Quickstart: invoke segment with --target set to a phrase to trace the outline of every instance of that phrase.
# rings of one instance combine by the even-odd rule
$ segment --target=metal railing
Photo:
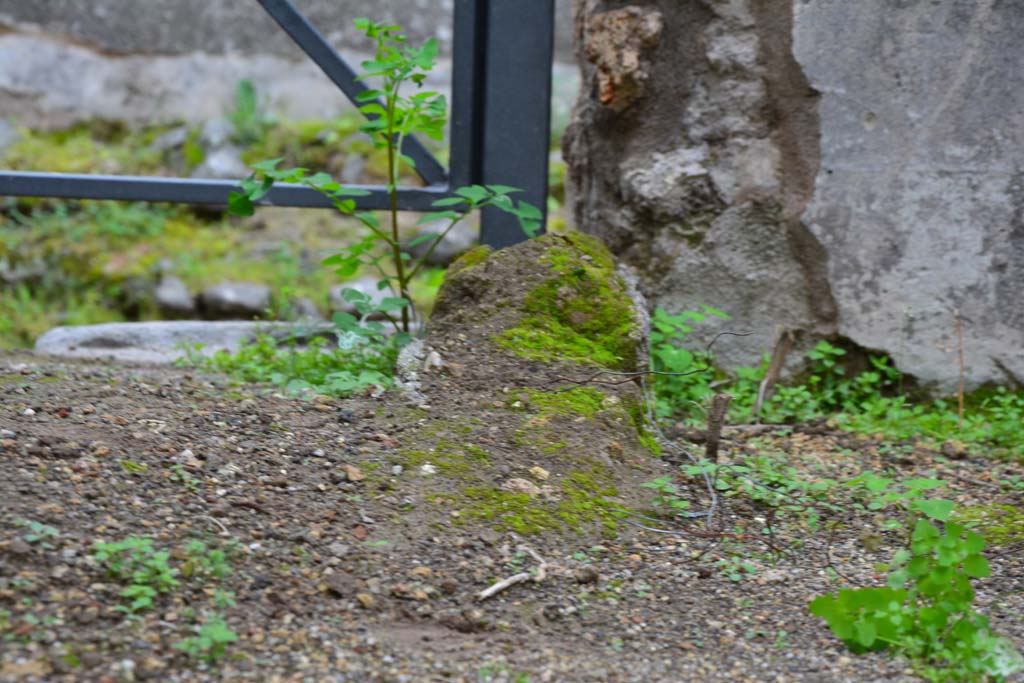
[[[425,187],[403,187],[398,190],[399,209],[430,213],[433,201],[450,195],[451,189],[472,184],[503,184],[523,188],[522,198],[546,212],[554,10],[554,0],[454,0],[450,138],[450,168],[446,169],[416,138],[408,138],[402,150],[414,160]],[[0,196],[25,196],[224,205],[238,183],[228,180],[0,171]],[[290,0],[257,0],[261,6],[351,101],[365,88],[353,70]],[[480,242],[499,248],[524,240],[516,218],[492,208],[483,210]],[[332,208],[331,202],[312,189],[304,186],[279,184],[259,203],[278,206]],[[370,193],[356,200],[362,210],[383,210],[390,206],[384,186],[359,186]]]

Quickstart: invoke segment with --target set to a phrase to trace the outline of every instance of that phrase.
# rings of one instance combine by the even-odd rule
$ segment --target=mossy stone
[[[547,362],[573,363],[627,371],[637,370],[644,334],[642,320],[607,248],[594,237],[578,233],[546,235],[493,253],[482,247],[468,252],[452,266],[438,296],[431,324],[435,331],[452,323],[452,332],[463,333],[468,323],[490,341],[522,358]]]

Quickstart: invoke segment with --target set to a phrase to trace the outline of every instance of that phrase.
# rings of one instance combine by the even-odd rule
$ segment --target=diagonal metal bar
[[[366,89],[353,70],[325,39],[294,6],[290,0],[258,0],[264,9],[292,39],[344,93],[354,104],[356,96]],[[417,172],[425,182],[431,185],[439,185],[447,182],[447,171],[417,139],[410,137],[403,141],[402,152],[414,160]]]
[[[84,199],[105,199],[131,201],[167,202],[190,204],[225,205],[230,192],[240,189],[235,181],[225,180],[168,178],[0,171],[0,196],[33,196]],[[316,208],[333,208],[331,202],[313,189],[301,185],[276,184],[260,204]],[[398,187],[398,203],[401,210],[429,212],[437,210],[431,207],[432,202],[449,194],[446,186],[430,186],[423,188]],[[387,210],[390,206],[387,190],[381,186],[352,186],[369,191],[369,196],[359,197],[359,207],[364,210]]]

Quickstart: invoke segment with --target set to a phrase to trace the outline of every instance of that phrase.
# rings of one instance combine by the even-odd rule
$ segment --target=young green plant
[[[334,267],[339,276],[347,279],[366,267],[380,275],[379,289],[389,288],[395,296],[386,298],[370,310],[388,319],[398,331],[409,334],[414,311],[410,294],[410,283],[448,232],[470,212],[492,206],[517,216],[524,231],[531,237],[539,231],[542,214],[535,206],[508,197],[518,189],[501,185],[476,185],[455,189],[452,195],[432,202],[438,211],[422,220],[447,219],[448,224],[440,233],[425,235],[408,245],[403,245],[399,211],[398,181],[402,165],[415,169],[415,161],[402,151],[404,142],[411,136],[418,134],[441,141],[447,117],[446,100],[440,93],[419,90],[433,67],[438,45],[432,38],[418,48],[409,47],[400,26],[357,19],[356,25],[375,45],[375,56],[361,64],[366,72],[358,78],[372,85],[357,96],[360,111],[369,119],[360,127],[373,141],[375,147],[387,151],[387,185],[389,225],[383,226],[375,213],[357,210],[356,198],[371,194],[364,188],[342,186],[327,173],[312,173],[303,168],[279,169],[280,158],[253,165],[255,173],[241,183],[242,191],[230,193],[229,211],[237,215],[253,215],[257,201],[265,197],[275,182],[293,183],[310,187],[327,197],[338,211],[359,221],[368,230],[365,238],[325,260],[324,265]],[[414,260],[405,249],[425,242],[428,248],[420,258]],[[351,329],[355,320],[339,313],[334,320],[341,327]]]

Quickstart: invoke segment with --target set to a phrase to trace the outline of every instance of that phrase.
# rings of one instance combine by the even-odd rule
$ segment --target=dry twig
[[[534,551],[525,545],[522,545],[517,548],[522,552],[529,554],[538,564],[534,572],[535,573],[525,572],[518,573],[500,581],[485,589],[479,592],[475,598],[479,601],[483,601],[517,584],[532,580],[537,583],[543,581],[546,576],[547,563]]]
[[[759,416],[764,403],[770,399],[774,384],[778,379],[794,340],[794,335],[792,331],[780,328],[773,350],[766,374],[760,384],[753,411],[753,416]]]
[[[729,403],[732,399],[732,395],[720,393],[713,395],[708,413],[708,425],[706,434],[705,459],[717,463],[719,445]]]

